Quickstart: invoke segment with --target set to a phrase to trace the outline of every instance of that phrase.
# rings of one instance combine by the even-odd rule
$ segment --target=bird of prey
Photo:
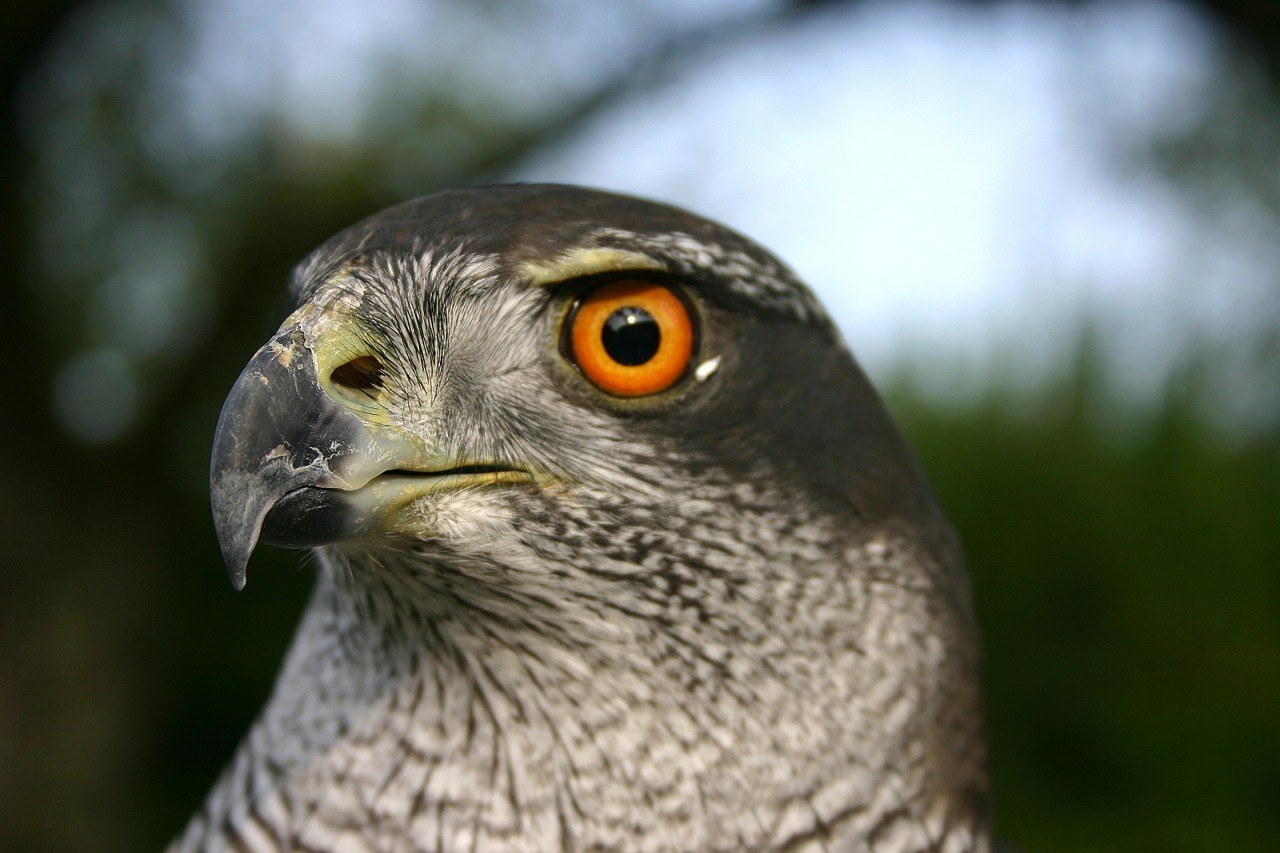
[[[960,547],[911,451],[815,297],[780,260],[731,230],[669,206],[561,185],[512,185],[447,192],[398,205],[340,232],[301,262],[291,276],[292,314],[246,366],[221,410],[210,479],[216,529],[236,588],[257,542],[316,549],[319,580],[267,706],[174,850],[433,851],[985,851],[991,848],[976,634]]]

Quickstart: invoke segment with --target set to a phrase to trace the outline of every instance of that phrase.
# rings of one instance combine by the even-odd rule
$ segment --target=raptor
[[[301,262],[291,278],[292,314],[252,358],[230,392],[218,424],[210,476],[215,524],[234,585],[244,586],[246,562],[258,543],[316,549],[317,585],[267,706],[174,850],[443,851],[987,851],[990,847],[978,647],[961,550],[916,460],[822,307],[789,269],[749,239],[674,207],[562,185],[509,185],[441,193],[388,209],[339,233]]]

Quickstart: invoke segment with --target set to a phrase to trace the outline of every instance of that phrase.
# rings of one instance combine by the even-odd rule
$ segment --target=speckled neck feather
[[[475,539],[469,552],[391,544],[371,553],[333,551],[323,558],[318,589],[267,711],[179,848],[243,842],[246,849],[402,849],[406,839],[423,850],[985,850],[983,754],[970,672],[976,664],[946,638],[968,629],[929,606],[929,585],[945,566],[920,575],[918,552],[884,535],[856,543],[828,525],[768,511],[721,513],[723,495],[692,497],[706,514],[635,535],[636,528],[585,517],[546,540],[525,524],[518,551],[505,538]],[[524,518],[548,518],[539,495],[530,494]],[[632,507],[625,521],[659,519]]]

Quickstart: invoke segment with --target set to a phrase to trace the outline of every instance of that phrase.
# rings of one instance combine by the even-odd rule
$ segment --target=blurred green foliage
[[[985,643],[991,744],[998,824],[1007,837],[1028,850],[1265,851],[1280,845],[1280,517],[1280,443],[1271,436],[1229,443],[1206,427],[1187,393],[1171,395],[1139,429],[1121,437],[1088,404],[1101,390],[1085,358],[1044,396],[1039,412],[1028,412],[997,391],[963,410],[944,411],[901,386],[893,396],[897,411],[966,547]]]
[[[495,174],[607,101],[632,74],[632,65],[556,113],[525,116],[516,126],[462,91],[424,104],[405,121],[420,129],[452,123],[458,157],[420,158],[417,172],[397,183],[372,181],[380,151],[308,150],[299,162],[288,135],[268,127],[217,164],[217,186],[170,179],[137,137],[143,52],[127,36],[104,40],[121,58],[112,74],[74,83],[105,92],[87,99],[100,118],[25,144],[19,135],[19,100],[31,111],[32,66],[83,46],[58,34],[87,32],[108,3],[60,3],[13,18],[3,70],[8,101],[0,126],[0,249],[17,275],[0,316],[9,380],[0,482],[0,850],[140,850],[161,848],[195,809],[266,697],[312,581],[308,561],[296,553],[264,549],[250,565],[248,590],[236,596],[224,575],[208,516],[205,471],[218,404],[246,359],[277,323],[286,271],[319,238],[402,196]],[[904,374],[887,382],[888,396],[966,544],[985,643],[997,819],[1004,835],[1028,851],[1274,851],[1280,845],[1280,422],[1226,435],[1205,413],[1208,352],[1191,361],[1160,404],[1118,419],[1107,411],[1108,384],[1094,367],[1094,336],[1082,331],[1081,357],[1033,397],[998,383],[968,403],[941,405]],[[68,352],[93,342],[95,317],[86,294],[101,276],[113,226],[135,207],[191,226],[199,249],[192,284],[217,291],[181,339],[138,356],[144,395],[135,429],[113,444],[85,445],[55,426],[47,399]],[[99,212],[88,215],[83,186],[67,178],[50,152],[78,132],[95,158],[117,157]],[[73,230],[62,259],[40,255],[41,217],[56,203],[82,212],[86,233]],[[138,28],[171,26],[164,3],[122,3]],[[1173,151],[1184,169],[1203,175],[1203,141]],[[1245,151],[1252,172],[1273,167],[1274,147],[1253,144]],[[49,270],[65,261],[85,286],[80,292]],[[658,41],[649,59],[670,60],[675,46]]]

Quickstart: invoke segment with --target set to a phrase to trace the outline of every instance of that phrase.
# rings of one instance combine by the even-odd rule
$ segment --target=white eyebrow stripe
[[[546,287],[574,278],[607,272],[633,270],[667,271],[667,266],[651,256],[628,250],[595,247],[574,249],[546,263],[530,261],[522,264],[521,269],[534,287]]]

